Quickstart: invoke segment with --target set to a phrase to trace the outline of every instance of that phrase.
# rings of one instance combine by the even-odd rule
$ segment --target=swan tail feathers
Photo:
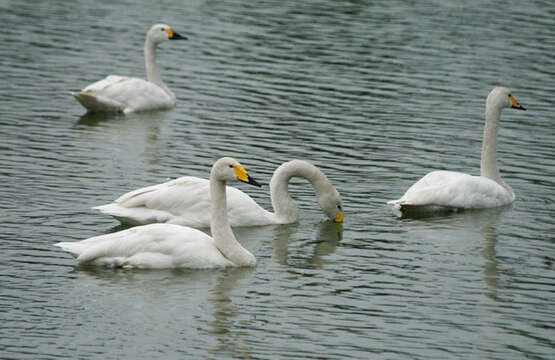
[[[400,210],[400,209],[403,204],[403,203],[400,198],[395,200],[391,200],[386,203],[389,205],[391,205],[394,210]]]
[[[165,223],[170,221],[170,217],[166,212],[158,210],[142,207],[128,208],[117,203],[112,203],[93,207],[94,210],[97,210],[104,214],[112,216],[123,224],[132,225],[144,225],[152,223]]]
[[[115,101],[105,97],[100,96],[93,91],[88,90],[72,94],[77,101],[85,108],[90,112],[102,111],[115,112],[122,112],[125,107],[122,103]]]
[[[79,256],[83,251],[83,250],[80,243],[79,245],[79,242],[60,242],[53,245],[61,248],[65,251],[71,254],[74,258],[78,258]]]

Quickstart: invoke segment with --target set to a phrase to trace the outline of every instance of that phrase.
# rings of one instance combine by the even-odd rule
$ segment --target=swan
[[[170,223],[200,228],[210,226],[210,212],[211,204],[208,180],[196,177],[185,176],[160,184],[146,187],[124,194],[112,203],[93,207],[103,213],[113,216],[124,224],[139,225],[151,223]],[[275,212],[269,212],[256,203],[249,195],[233,187],[227,188],[228,212],[231,226],[257,226],[273,224],[284,224],[297,222],[299,218],[299,213],[294,200],[290,196],[288,190],[288,183],[292,177],[299,177],[307,179],[313,186],[320,206],[327,216],[335,222],[343,222],[343,213],[341,196],[322,171],[312,164],[303,160],[292,160],[282,164],[275,170],[270,183],[270,191],[272,204]]]
[[[236,240],[229,224],[226,207],[226,181],[239,180],[253,185],[260,186],[234,158],[224,157],[215,162],[212,168],[210,176],[210,191],[212,200],[211,229],[212,238],[200,230],[173,224],[151,224],[132,228],[109,234],[97,236],[77,242],[62,242],[55,244],[73,255],[80,264],[108,265],[115,267],[142,268],[209,268],[233,266],[253,266],[257,263],[255,257]]]
[[[517,102],[509,90],[503,87],[496,87],[489,94],[486,101],[485,114],[485,121],[481,157],[480,176],[474,176],[463,173],[450,171],[432,171],[410,187],[400,199],[388,201],[395,210],[408,211],[423,207],[434,210],[455,209],[473,209],[495,207],[509,204],[514,201],[515,196],[510,186],[501,179],[497,166],[497,138],[501,109],[509,107],[521,110],[527,110]]]
[[[90,112],[100,111],[129,113],[131,112],[174,108],[176,97],[161,79],[155,64],[157,46],[163,42],[169,40],[186,40],[187,38],[173,31],[167,24],[157,24],[152,26],[147,33],[144,48],[145,65],[147,80],[133,77],[125,77],[114,75],[110,75],[103,79],[89,85],[79,92],[72,95]]]

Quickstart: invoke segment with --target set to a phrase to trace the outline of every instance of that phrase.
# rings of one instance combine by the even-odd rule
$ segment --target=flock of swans
[[[225,185],[229,181],[239,181],[253,185],[260,186],[237,160],[224,156],[213,164],[209,180],[186,176],[164,183],[135,190],[121,196],[112,203],[95,207],[98,211],[112,216],[123,223],[138,226],[76,242],[63,242],[55,244],[73,255],[80,264],[107,265],[117,267],[161,268],[207,268],[233,266],[252,266],[256,264],[256,258],[236,240],[231,227],[294,223],[299,220],[299,212],[288,191],[290,178],[299,177],[308,180],[312,186],[322,211],[333,221],[341,223],[344,216],[341,196],[322,171],[308,161],[294,160],[284,163],[276,169],[270,182],[270,195],[274,212],[267,211],[241,190]],[[501,111],[505,108],[525,110],[505,87],[496,87],[489,94],[486,101],[485,120],[481,157],[480,177],[452,171],[432,171],[410,187],[401,198],[387,202],[397,211],[402,213],[419,209],[476,209],[502,206],[512,203],[515,198],[513,191],[501,178],[497,166],[497,136]],[[144,50],[147,80],[111,75],[88,86],[74,96],[88,111],[108,111],[129,112],[171,108],[175,105],[175,96],[161,80],[155,65],[156,49],[163,41],[186,39],[164,24],[156,24],[147,33]],[[212,237],[197,229],[210,227]]]

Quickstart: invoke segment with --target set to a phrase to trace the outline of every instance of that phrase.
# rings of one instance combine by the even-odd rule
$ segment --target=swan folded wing
[[[274,214],[266,210],[256,203],[257,202],[247,194],[238,189],[228,186],[226,189],[228,214],[230,226],[258,226],[272,224],[276,223]]]
[[[167,211],[174,215],[178,215],[183,213],[187,210],[199,210],[210,206],[210,185],[208,180],[194,177],[183,177],[155,186],[148,191],[136,195],[125,202],[125,206],[136,206],[139,204],[150,209],[158,209]]]
[[[105,78],[96,82],[93,83],[84,88],[81,92],[100,92],[104,91],[108,88],[114,84],[122,82],[125,82],[130,77],[124,77],[116,75],[110,75]]]
[[[119,197],[115,202],[123,206],[128,207],[148,206],[152,208],[170,208],[170,204],[181,201],[181,198],[188,197],[190,192],[196,190],[201,193],[209,193],[209,181],[198,177],[185,176],[162,183],[145,187],[131,191]]]
[[[124,81],[117,82],[105,89],[110,92],[110,97],[126,104],[125,112],[139,111],[143,111],[172,108],[175,104],[175,100],[171,97],[159,86],[151,82],[138,78],[128,78]]]
[[[210,227],[211,211],[210,186],[208,180],[195,177],[185,176],[180,178],[163,183],[138,189],[125,194],[116,199],[114,203],[96,207],[94,208],[117,218],[122,222],[136,225],[157,222],[164,222],[195,227]],[[229,221],[232,226],[245,226],[264,225],[273,223],[271,218],[273,214],[260,207],[249,195],[236,188],[227,186],[226,191]]]
[[[175,102],[162,88],[155,84],[140,78],[130,77],[124,77],[115,75],[111,75],[88,86],[79,93],[74,95],[85,107],[89,108],[78,98],[85,96],[94,97],[99,104],[103,104],[105,106],[95,106],[100,110],[107,110],[114,109],[126,112],[172,108]],[[114,104],[120,104],[116,108]]]
[[[122,99],[114,96],[112,89],[116,84],[123,83],[130,78],[114,75],[110,75],[103,79],[89,85],[79,92],[72,95],[81,103],[81,105],[90,111],[109,111],[120,112],[125,110],[127,105]]]
[[[113,100],[109,98],[104,97],[93,92],[80,92],[73,95],[78,102],[89,111],[105,111],[120,112],[125,110],[125,104]]]
[[[80,263],[92,263],[115,266],[154,268],[183,267],[198,268],[206,268],[230,265],[215,246],[212,238],[199,230],[176,225],[160,224],[152,224],[133,228],[118,232],[94,237],[78,242],[70,243],[66,242],[55,244],[74,255]]]
[[[124,223],[137,224],[143,224],[157,222],[162,222],[199,227],[206,227],[210,225],[211,210],[209,190],[209,181],[204,179],[186,176],[160,184],[146,187],[132,191],[121,196],[114,203],[95,207],[102,212],[114,216]]]
[[[458,208],[483,208],[503,205],[511,202],[509,194],[506,189],[491,179],[479,176],[474,176],[458,172],[444,171],[434,171],[425,176],[408,189],[401,199],[390,203],[401,205],[409,205],[420,206],[433,205]]]

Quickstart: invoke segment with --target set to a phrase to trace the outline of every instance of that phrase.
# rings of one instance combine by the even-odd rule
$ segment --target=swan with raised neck
[[[175,32],[166,24],[154,24],[147,33],[144,46],[144,53],[146,76],[147,80],[163,89],[170,98],[174,105],[176,99],[173,93],[165,84],[160,77],[158,69],[156,65],[156,57],[159,44],[167,40],[182,40],[187,38]],[[166,32],[167,36],[163,34],[161,34]]]
[[[81,263],[88,263],[118,267],[165,268],[183,267],[188,268],[207,268],[231,266],[252,266],[256,264],[256,258],[237,241],[230,227],[226,207],[226,181],[238,180],[254,185],[261,186],[249,176],[244,168],[233,158],[226,157],[218,160],[212,167],[210,178],[210,191],[213,204],[212,208],[211,227],[212,237],[199,230],[189,227],[172,224],[152,224],[135,227],[113,233],[98,236],[77,242],[63,242],[56,245],[69,252]]]
[[[488,178],[494,181],[503,187],[515,197],[511,187],[504,182],[501,177],[498,169],[497,162],[498,132],[501,112],[503,108],[513,108],[523,110],[527,110],[519,104],[518,104],[507,88],[501,87],[495,87],[489,94],[486,101],[485,116],[485,123],[483,137],[481,154],[480,175]]]
[[[166,109],[173,108],[176,100],[175,96],[162,80],[156,66],[156,52],[159,44],[169,40],[183,40],[187,38],[175,32],[167,24],[155,24],[147,31],[144,47],[144,56],[146,76],[146,80],[135,77],[125,77],[114,75],[110,75],[103,79],[89,85],[79,92],[72,94],[88,111],[109,111],[128,113],[139,111]]]
[[[236,239],[229,223],[227,210],[226,181],[236,180],[229,177],[227,168],[233,168],[235,177],[239,180],[253,185],[260,186],[257,182],[248,175],[245,170],[234,158],[225,157],[218,160],[212,168],[210,176],[210,191],[212,206],[210,227],[212,236],[216,246],[227,259],[237,266],[245,266],[254,265],[256,261],[255,257],[239,243]]]
[[[487,96],[485,111],[485,122],[482,145],[480,169],[480,176],[473,176],[459,172],[447,171],[432,171],[410,187],[400,199],[387,202],[396,210],[411,212],[420,207],[426,207],[432,211],[459,208],[467,209],[486,208],[507,205],[514,201],[515,195],[511,188],[501,178],[497,165],[497,151],[499,122],[502,109],[511,108],[522,110],[527,110],[518,103],[507,88],[501,87],[496,87]]]

